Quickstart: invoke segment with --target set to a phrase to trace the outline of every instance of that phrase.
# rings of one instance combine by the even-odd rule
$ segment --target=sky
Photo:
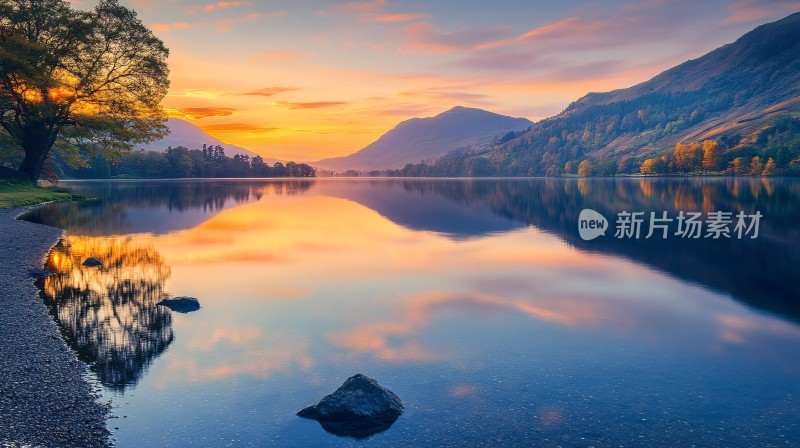
[[[301,162],[346,155],[359,150],[405,119],[432,116],[459,105],[535,120],[555,115],[586,93],[627,87],[644,81],[673,66],[706,53],[737,38],[753,28],[800,10],[800,1],[779,0],[561,1],[508,0],[368,1],[254,0],[226,1],[196,0],[120,0],[121,4],[133,8],[170,50],[171,88],[162,104],[170,116],[185,119],[225,142],[247,148],[263,156]],[[97,0],[72,0],[74,7],[92,8]]]

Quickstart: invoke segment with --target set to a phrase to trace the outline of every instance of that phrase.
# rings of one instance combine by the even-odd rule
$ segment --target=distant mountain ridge
[[[510,131],[517,131],[532,126],[532,122],[524,118],[514,118],[478,109],[458,106],[436,116],[427,118],[413,118],[400,123],[377,140],[354,154],[343,157],[324,159],[312,164],[320,168],[336,170],[377,170],[401,168],[409,163],[418,163],[424,160],[433,160],[461,147],[486,144],[495,136],[501,136]]]
[[[557,175],[565,173],[565,163],[588,159],[600,174],[637,172],[644,159],[670,154],[677,143],[717,140],[724,151],[721,163],[722,169],[739,156],[748,163],[756,155],[764,161],[771,157],[788,173],[800,172],[800,13],[795,13],[778,21],[760,26],[731,43],[665,71],[649,80],[628,88],[602,93],[590,93],[571,104],[559,115],[537,122],[529,131],[499,145],[457,158],[449,157],[428,168],[417,170],[425,175],[462,175],[468,166],[481,166],[486,175]],[[632,162],[624,163],[625,156]]]
[[[169,118],[167,124],[171,133],[161,140],[144,145],[140,145],[139,148],[151,151],[163,151],[169,147],[173,147],[182,146],[188,149],[201,149],[204,144],[214,146],[222,146],[225,150],[226,156],[231,157],[235,155],[246,155],[251,158],[256,156],[257,154],[245,148],[230,144],[225,143],[209,134],[199,127],[187,121],[176,118]],[[279,160],[275,159],[265,158],[265,163],[273,164]]]

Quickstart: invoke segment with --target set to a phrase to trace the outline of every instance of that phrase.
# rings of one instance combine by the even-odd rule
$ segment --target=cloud
[[[277,102],[273,102],[272,105],[274,107],[290,109],[312,109],[334,107],[349,104],[349,102],[343,101],[330,101],[308,102],[295,102],[279,101]]]
[[[464,58],[454,63],[455,67],[485,71],[501,72],[515,71],[532,72],[555,62],[552,58],[545,58],[538,51],[525,49],[489,49],[487,50],[478,50],[471,52]]]
[[[203,125],[202,128],[207,131],[221,133],[267,133],[279,130],[279,128],[273,127],[267,127],[244,123],[227,123],[223,124],[219,124]]]
[[[572,39],[576,37],[591,36],[599,36],[603,30],[610,27],[610,24],[598,21],[589,21],[576,17],[571,17],[558,22],[536,28],[508,41],[491,42],[486,45],[497,46],[504,45],[508,43],[541,42],[563,39],[567,38]]]
[[[243,16],[221,19],[215,20],[210,23],[219,31],[223,32],[227,32],[231,30],[233,25],[243,22],[248,21],[256,20],[264,16],[260,13],[251,13]]]
[[[342,3],[335,5],[328,9],[319,13],[321,15],[328,15],[332,13],[345,14],[354,16],[363,21],[376,22],[402,22],[422,20],[431,18],[431,14],[427,13],[386,13],[387,5],[385,0],[374,0],[376,1]]]
[[[252,96],[256,96],[271,97],[278,94],[286,92],[295,91],[299,89],[295,87],[279,87],[268,87],[244,93],[241,95]]]
[[[176,97],[200,98],[209,99],[215,99],[226,96],[228,96],[232,93],[228,91],[213,90],[197,89],[180,89],[182,90],[170,91],[167,96]]]
[[[725,11],[729,15],[721,22],[726,25],[737,24],[758,21],[779,14],[786,14],[796,12],[800,7],[800,3],[796,0],[775,0],[771,1],[755,0],[741,0],[726,7]]]
[[[463,102],[476,105],[489,106],[495,104],[489,101],[491,97],[485,94],[469,92],[465,92],[460,90],[452,90],[424,89],[426,90],[406,91],[398,92],[396,95],[400,97],[423,97],[441,103],[456,103]]]
[[[173,23],[156,23],[150,26],[154,29],[153,30],[165,32],[169,32],[175,29],[182,29],[189,28],[193,26],[191,23],[185,22],[175,22]]]
[[[385,0],[373,0],[375,1],[357,2],[352,2],[337,4],[330,8],[333,11],[352,13],[375,12],[383,10],[385,8],[386,4]]]
[[[453,31],[443,31],[426,22],[421,22],[406,25],[395,32],[405,41],[405,49],[426,53],[444,53],[459,50],[473,50],[489,43],[508,38],[512,36],[506,26],[492,27],[483,27]]]
[[[231,115],[237,110],[232,108],[210,107],[190,107],[186,108],[169,108],[165,110],[170,117],[194,120],[210,117],[227,116]]]
[[[520,33],[504,26],[465,28],[451,31],[438,28],[427,22],[411,23],[395,31],[401,39],[401,50],[430,54],[460,51],[471,52],[495,48],[511,52],[530,51],[535,50],[545,53],[556,53],[563,50],[590,51],[594,49],[616,47],[620,48],[641,46],[650,43],[661,43],[668,39],[674,39],[676,34],[686,29],[691,31],[695,23],[686,18],[699,16],[697,3],[687,1],[677,2],[649,1],[644,3],[614,7],[596,8],[588,7],[574,12],[565,18],[555,20]],[[710,10],[712,5],[699,5]],[[739,3],[750,3],[750,0]]]
[[[213,11],[216,9],[223,9],[231,7],[240,6],[250,5],[250,1],[218,1],[218,2],[205,5],[203,9],[207,11]]]
[[[188,22],[156,23],[151,25],[153,30],[164,32],[169,32],[176,29],[201,28],[205,28],[212,27],[219,31],[224,32],[230,31],[234,25],[242,22],[256,20],[264,16],[271,17],[286,14],[281,12],[264,14],[256,12],[234,17],[224,18],[212,20],[205,20],[192,23]]]
[[[369,17],[369,20],[380,22],[393,22],[414,21],[428,19],[432,16],[427,13],[398,13],[396,14],[382,14],[376,15]]]

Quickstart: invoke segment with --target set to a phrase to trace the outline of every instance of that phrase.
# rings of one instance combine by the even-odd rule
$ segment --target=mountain
[[[201,149],[204,143],[212,146],[221,145],[225,150],[226,156],[231,157],[235,155],[246,155],[254,158],[257,154],[247,149],[234,145],[225,143],[207,133],[200,128],[184,120],[175,118],[171,118],[166,121],[171,133],[163,139],[146,145],[141,145],[141,148],[149,151],[163,151],[170,146],[174,147],[183,146],[189,149]],[[265,162],[273,165],[277,160],[264,158]]]
[[[735,158],[741,157],[749,165],[752,157],[758,155],[764,162],[773,157],[784,173],[800,173],[800,28],[800,12],[775,22],[759,26],[732,43],[723,46],[699,58],[685,62],[635,86],[604,93],[590,93],[571,104],[560,114],[536,123],[530,130],[494,148],[487,148],[481,153],[450,157],[422,170],[427,175],[458,175],[467,172],[469,166],[480,166],[487,175],[562,175],[567,161],[575,165],[587,158],[601,174],[637,172],[644,159],[671,155],[676,144],[716,139],[722,151],[718,169],[724,169]]]
[[[480,109],[457,106],[436,116],[427,118],[413,118],[402,122],[374,142],[357,152],[347,156],[320,160],[314,165],[321,168],[341,171],[349,169],[364,170],[401,168],[409,163],[418,163],[424,160],[433,160],[461,147],[487,144],[493,137],[532,126],[532,122],[523,118],[514,118],[489,112]]]

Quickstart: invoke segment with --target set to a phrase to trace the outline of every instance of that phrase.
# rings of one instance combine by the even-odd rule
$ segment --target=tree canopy
[[[0,0],[0,149],[22,151],[22,160],[18,168],[33,180],[37,179],[52,149],[56,148],[65,159],[76,165],[85,163],[85,157],[101,155],[114,161],[137,144],[153,141],[166,135],[165,116],[160,104],[169,87],[167,59],[169,50],[137,17],[135,12],[118,4],[117,0],[102,0],[92,12],[72,9],[69,2],[61,0]]]

